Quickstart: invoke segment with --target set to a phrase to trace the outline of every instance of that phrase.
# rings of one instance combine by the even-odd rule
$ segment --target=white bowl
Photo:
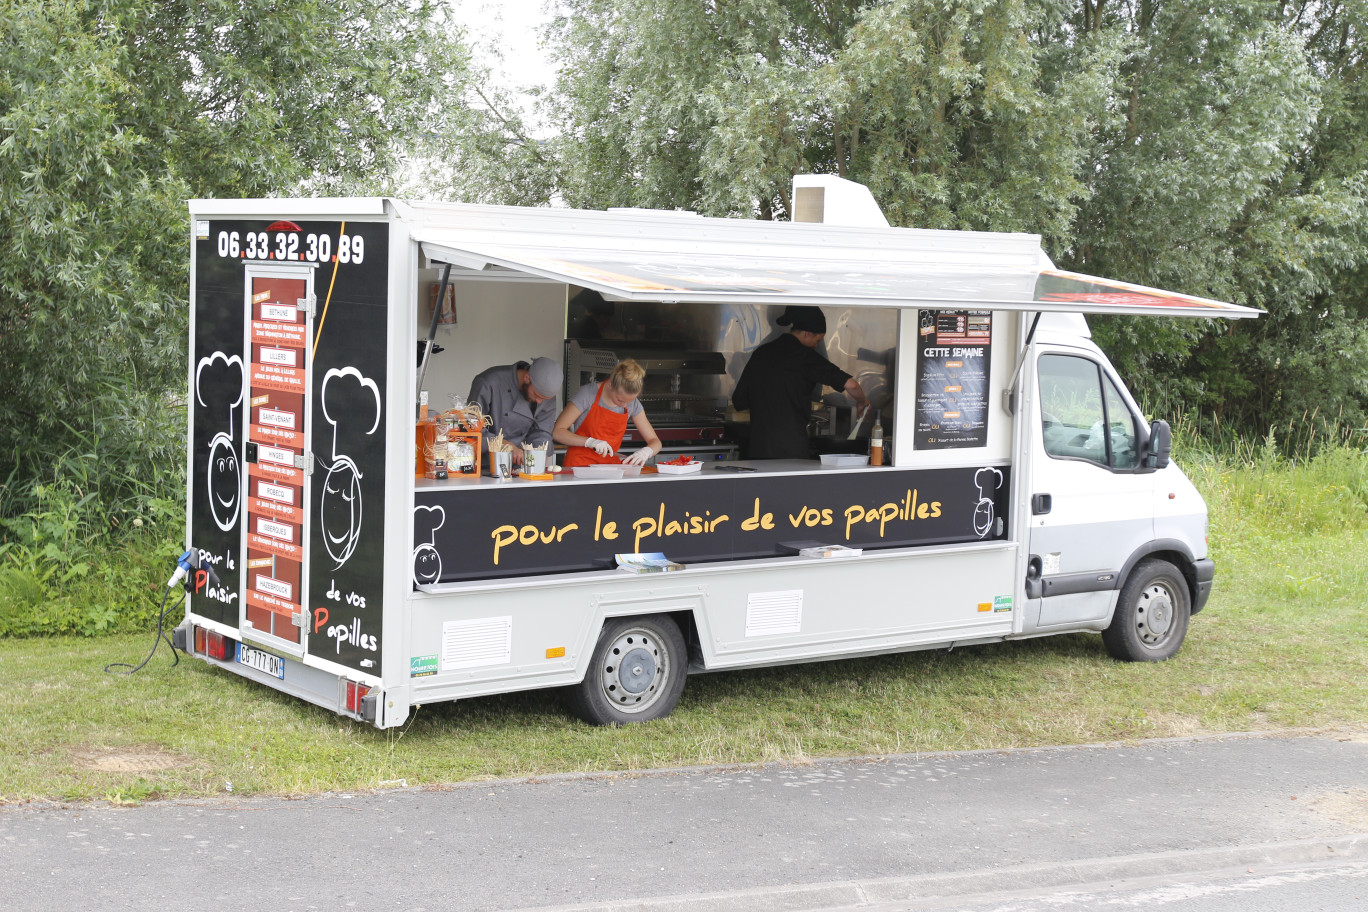
[[[825,454],[820,457],[821,465],[831,467],[852,467],[869,465],[869,455],[845,454]]]
[[[595,465],[573,467],[575,478],[600,479],[619,479],[623,477],[626,469],[623,465],[599,464]]]
[[[658,473],[668,475],[678,475],[691,474],[700,472],[703,464],[701,461],[696,461],[683,465],[671,465],[657,463],[656,468]]]

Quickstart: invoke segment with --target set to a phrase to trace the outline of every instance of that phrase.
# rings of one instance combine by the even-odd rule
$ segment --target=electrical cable
[[[151,650],[143,661],[136,666],[121,662],[110,663],[103,669],[107,673],[130,675],[144,668],[151,660],[161,642],[165,640],[172,651],[173,661],[173,667],[179,663],[178,651],[164,630],[164,620],[168,612],[176,610],[184,603],[187,594],[183,591],[177,603],[167,609],[167,602],[173,587],[168,587],[164,592],[159,611],[157,622],[157,635]],[[130,669],[126,671],[112,671],[119,668]]]

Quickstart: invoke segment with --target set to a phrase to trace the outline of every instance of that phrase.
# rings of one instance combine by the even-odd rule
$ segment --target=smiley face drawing
[[[344,456],[337,459],[328,470],[323,483],[323,492],[320,502],[320,523],[327,550],[336,563],[336,567],[342,566],[355,550],[359,537],[362,516],[361,507],[360,473],[351,457]]]
[[[335,563],[334,569],[342,567],[356,550],[362,530],[363,502],[360,482],[362,474],[353,458],[340,450],[350,449],[357,439],[354,435],[366,427],[361,436],[373,434],[380,423],[381,401],[377,384],[353,367],[327,370],[320,391],[321,410],[324,418],[334,429],[330,464],[322,486],[318,514],[326,550]]]
[[[993,527],[995,515],[992,493],[1001,487],[1003,480],[1002,472],[996,468],[984,467],[975,472],[974,482],[978,495],[973,518],[973,528],[979,538],[984,538]]]
[[[435,547],[435,532],[444,525],[445,511],[441,506],[418,506],[414,509],[415,538],[425,538],[426,540],[418,544],[413,555],[413,579],[416,586],[432,584],[440,581],[442,568],[440,555]]]
[[[240,469],[232,435],[221,431],[211,441],[207,472],[207,494],[215,521],[221,530],[230,530],[235,523],[240,504],[241,478]]]
[[[198,361],[195,377],[196,400],[210,413],[206,423],[213,427],[223,428],[210,441],[208,458],[205,467],[205,481],[206,495],[215,524],[223,531],[230,531],[236,524],[242,501],[242,473],[234,436],[235,430],[234,412],[243,400],[245,373],[241,356],[230,357],[219,351]]]

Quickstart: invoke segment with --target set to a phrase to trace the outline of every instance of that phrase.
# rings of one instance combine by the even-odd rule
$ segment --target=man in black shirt
[[[791,326],[791,331],[757,348],[744,369],[732,397],[736,409],[750,411],[750,436],[747,459],[810,459],[807,429],[814,387],[820,383],[845,392],[863,409],[869,405],[866,395],[857,381],[815,351],[826,333],[826,319],[820,308],[813,306],[788,306],[776,322],[781,326]]]

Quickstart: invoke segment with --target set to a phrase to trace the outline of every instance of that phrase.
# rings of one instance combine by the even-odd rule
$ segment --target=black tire
[[[612,619],[606,622],[598,640],[584,680],[566,691],[566,700],[573,713],[586,722],[597,725],[615,725],[648,721],[664,717],[677,705],[684,685],[688,666],[687,647],[677,624],[666,614]]]
[[[1186,579],[1174,565],[1161,559],[1147,559],[1138,564],[1132,571],[1121,591],[1110,626],[1102,633],[1104,644],[1112,657],[1126,661],[1163,661],[1178,653],[1186,634],[1191,614],[1191,597]]]

